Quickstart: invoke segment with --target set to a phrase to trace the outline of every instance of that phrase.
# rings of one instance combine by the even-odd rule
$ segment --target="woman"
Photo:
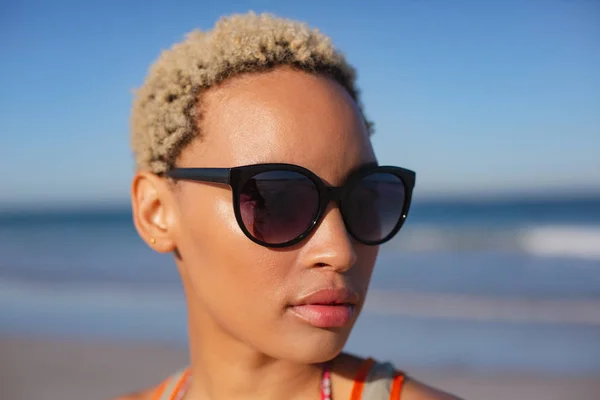
[[[341,353],[363,304],[379,246],[396,234],[407,216],[415,176],[412,171],[396,167],[378,167],[370,141],[371,125],[363,116],[353,70],[325,36],[298,23],[266,15],[250,14],[221,19],[212,32],[195,32],[161,56],[136,95],[132,119],[132,145],[138,168],[131,187],[134,222],[141,238],[157,252],[174,254],[188,304],[190,366],[156,387],[124,399],[334,399],[444,399],[451,397],[404,377],[390,365]]]

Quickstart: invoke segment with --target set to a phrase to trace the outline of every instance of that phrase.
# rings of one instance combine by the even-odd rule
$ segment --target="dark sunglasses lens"
[[[388,238],[402,218],[406,196],[406,190],[403,181],[398,177],[390,173],[376,172],[363,178],[353,187],[344,203],[344,210],[346,222],[350,231],[361,241],[369,243],[377,242]]]
[[[275,245],[285,243],[297,238],[310,229],[316,217],[319,206],[319,196],[317,188],[311,179],[300,173],[289,171],[270,171],[255,175],[244,184],[240,194],[240,211],[245,228],[253,237],[266,244]]]

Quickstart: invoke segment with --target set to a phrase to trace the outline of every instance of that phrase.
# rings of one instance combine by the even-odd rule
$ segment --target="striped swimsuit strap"
[[[190,374],[189,369],[184,369],[172,375],[160,384],[153,395],[152,400],[178,400],[176,396],[180,393],[182,388],[186,382]]]
[[[404,374],[396,370],[391,363],[376,363],[371,357],[362,363],[356,375],[351,393],[350,400],[400,400],[401,393],[405,378]],[[185,384],[189,376],[189,370],[185,369],[173,375],[163,382],[157,389],[152,400],[178,400],[176,396],[178,395]]]

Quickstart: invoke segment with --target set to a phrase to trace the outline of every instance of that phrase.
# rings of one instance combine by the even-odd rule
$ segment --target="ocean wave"
[[[499,250],[503,249],[510,250],[519,248],[518,239],[514,230],[500,229],[496,230],[485,227],[471,227],[467,228],[461,227],[454,228],[431,226],[412,226],[404,230],[390,243],[390,247],[394,249],[416,251],[455,250],[479,250],[486,249]]]
[[[412,226],[403,231],[390,244],[389,249],[413,251],[437,251],[441,250],[460,251],[475,251],[484,250],[516,252],[548,257],[567,257],[600,260],[600,226],[567,225],[544,225],[495,228],[491,227],[439,227],[433,226]]]
[[[542,226],[522,230],[520,235],[519,242],[524,250],[529,253],[544,256],[562,256],[584,258],[600,260],[600,228],[596,227],[566,226]]]

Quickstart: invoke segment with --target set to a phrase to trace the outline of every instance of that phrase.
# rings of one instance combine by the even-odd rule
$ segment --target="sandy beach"
[[[86,341],[73,341],[9,337],[1,337],[0,342],[0,398],[15,400],[53,400],[110,399],[117,395],[155,384],[163,378],[186,363],[186,349],[150,344],[101,343]],[[466,399],[501,400],[511,399],[530,400],[598,400],[600,393],[600,376],[580,376],[576,377],[544,376],[513,372],[484,374],[458,370],[452,371],[421,371],[402,366],[411,376],[454,393]]]

